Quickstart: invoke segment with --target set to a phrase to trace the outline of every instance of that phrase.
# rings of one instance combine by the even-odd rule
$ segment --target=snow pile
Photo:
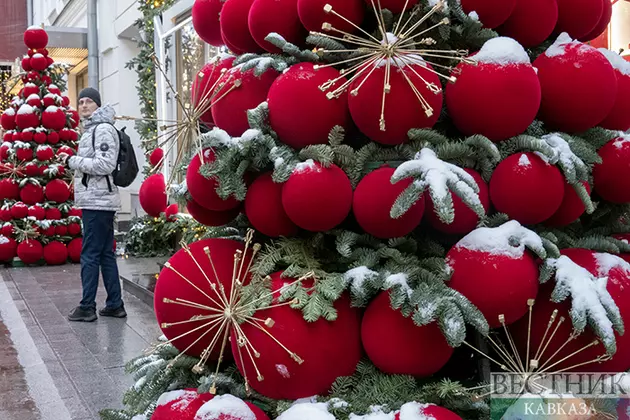
[[[371,413],[364,415],[360,415],[352,414],[349,416],[349,420],[394,420],[395,418],[396,412],[385,412],[384,407],[380,406],[370,406]]]
[[[517,220],[512,220],[496,228],[479,228],[473,231],[460,240],[455,246],[469,250],[483,252],[493,255],[500,255],[515,259],[522,258],[526,247],[540,252],[544,250],[542,239],[534,232],[524,227]]]
[[[5,115],[12,116],[16,115],[15,110],[12,108],[7,108],[4,112]],[[37,96],[36,94],[35,96]]]
[[[188,403],[197,396],[197,393],[193,391],[181,390],[174,390],[176,391],[171,391],[163,393],[159,398],[156,404],[157,406],[161,406],[166,405],[174,401],[179,400],[188,401]]]
[[[610,50],[602,48],[597,49],[606,57],[613,67],[617,70],[622,74],[626,76],[630,76],[630,62],[626,61],[623,57],[616,53]]]
[[[45,58],[43,54],[39,53],[35,53],[32,58],[41,59]]]
[[[518,162],[519,166],[526,167],[527,167],[531,166],[531,162],[528,157],[524,152],[520,157]]]
[[[328,410],[328,404],[322,403],[308,402],[310,403],[299,403],[294,405],[278,417],[277,420],[335,420],[335,418]]]
[[[434,416],[424,414],[425,409],[431,405],[429,404],[422,404],[415,402],[411,402],[403,405],[400,410],[400,420],[436,420]]]
[[[48,107],[47,107],[45,111],[43,112],[50,113],[55,113],[59,111],[59,108],[56,106],[52,105]]]
[[[226,416],[241,420],[256,420],[256,416],[243,400],[226,393],[225,395],[216,396],[211,400],[202,405],[195,415],[195,420],[217,420]]]
[[[574,45],[579,45],[580,47],[578,53],[588,50],[590,47],[580,42],[581,41],[573,40],[566,32],[562,32],[558,37],[554,43],[546,50],[545,55],[550,58],[562,56],[567,53],[566,52],[567,47]]]
[[[320,165],[316,164],[312,159],[309,159],[304,162],[298,163],[295,168],[293,173],[302,173],[308,171],[314,171],[318,172],[322,171]]]
[[[2,235],[0,235],[0,245],[3,245],[9,243],[10,241],[6,236]]]
[[[34,25],[27,27],[27,31],[32,31],[36,30],[40,31],[44,31],[44,29],[40,26]]]
[[[396,274],[392,274],[387,276],[385,280],[385,285],[387,290],[392,289],[396,286],[399,286],[410,298],[413,292],[408,283],[408,276],[404,273],[398,273]]]
[[[578,156],[574,154],[566,140],[556,133],[552,133],[542,137],[542,140],[553,150],[553,156],[550,158],[542,154],[536,153],[546,162],[554,165],[559,163],[562,168],[568,169],[572,172],[583,173],[588,173],[588,167]]]
[[[524,64],[532,64],[529,57],[523,46],[513,39],[508,37],[497,37],[486,42],[478,53],[471,58],[480,63],[484,63],[501,65]]]
[[[630,135],[628,135],[622,132],[619,132],[619,137],[614,140],[613,146],[615,146],[615,148],[620,149],[624,147],[629,143],[630,143]]]
[[[17,114],[20,115],[24,115],[33,114],[34,112],[34,108],[27,104],[23,104],[19,109]]]
[[[377,278],[379,274],[375,271],[371,270],[365,266],[362,266],[351,269],[344,273],[344,279],[346,286],[350,283],[351,291],[354,295],[363,295],[364,291],[364,286],[365,282],[371,279]]]
[[[480,22],[480,18],[477,12],[475,11],[471,11],[468,15],[468,17],[475,21],[476,21]]]

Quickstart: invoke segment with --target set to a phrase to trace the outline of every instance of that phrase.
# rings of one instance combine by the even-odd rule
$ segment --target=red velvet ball
[[[16,148],[15,151],[15,155],[18,161],[29,161],[33,159],[33,150],[30,148]]]
[[[210,107],[213,98],[215,98],[214,93],[218,86],[217,82],[221,76],[223,71],[231,68],[233,62],[236,57],[228,56],[210,62],[203,67],[197,74],[193,83],[191,91],[193,104],[196,109],[200,107],[207,110],[199,119],[208,126],[213,126],[212,111]]]
[[[34,71],[30,71],[27,76],[28,78],[31,82],[35,82],[40,80],[41,76],[40,72]],[[38,90],[39,92],[39,87]]]
[[[38,26],[30,26],[24,33],[23,37],[25,45],[30,49],[34,50],[38,49],[42,49],[46,47],[48,42],[48,35],[44,29]]]
[[[625,131],[630,130],[630,62],[626,61],[618,54],[603,48],[598,50],[603,53],[614,67],[617,83],[617,91],[615,103],[611,111],[603,121],[599,125],[604,128],[612,130]]]
[[[46,57],[47,63],[47,67],[49,67],[53,65],[54,63],[54,59],[52,57],[48,56]]]
[[[45,128],[58,131],[64,128],[66,124],[66,114],[62,109],[55,106],[49,106],[42,114],[42,124]]]
[[[67,109],[67,114],[69,114],[71,119],[71,127],[73,128],[77,128],[80,122],[80,117],[78,113],[75,109],[69,109],[68,111]]]
[[[14,228],[12,224],[10,223],[5,223],[0,230],[1,234],[7,237],[12,237],[14,233]]]
[[[20,189],[18,183],[12,179],[6,178],[0,180],[0,199],[7,200],[15,200],[19,198],[20,194]]]
[[[379,238],[393,238],[405,236],[413,231],[420,223],[424,213],[425,202],[423,197],[410,208],[408,212],[398,219],[390,218],[390,212],[398,196],[412,183],[412,179],[406,179],[394,184],[390,181],[396,169],[388,167],[383,167],[370,173],[360,181],[353,194],[353,213],[361,228],[369,234]]]
[[[41,71],[45,70],[48,66],[48,61],[46,57],[45,57],[41,54],[38,53],[33,55],[33,56],[30,60],[30,65],[33,70],[37,71]]]
[[[309,161],[298,166],[283,187],[282,194],[282,204],[287,215],[293,223],[302,228],[314,232],[321,232],[330,230],[343,222],[351,210],[353,193],[350,181],[346,175],[340,168],[333,164],[326,168],[320,164]]]
[[[163,149],[158,147],[158,148],[154,149],[150,155],[149,157],[149,161],[152,166],[156,166],[161,163],[164,156],[164,152]]]
[[[60,265],[65,264],[68,258],[68,251],[65,244],[57,241],[52,241],[44,247],[43,251],[43,255],[44,259],[48,265]]]
[[[34,133],[33,137],[33,141],[34,141],[38,144],[43,144],[46,142],[47,138],[47,134],[44,132],[40,132],[42,131]]]
[[[63,97],[62,95],[62,105],[65,107],[69,107],[70,105],[70,99],[69,97],[64,95]],[[74,111],[75,112],[77,111],[73,109],[69,109],[66,111],[70,112]]]
[[[39,205],[35,205],[28,208],[28,216],[36,218],[38,220],[44,220],[46,215],[46,210],[42,207]]]
[[[57,150],[56,155],[58,156],[62,153],[66,154],[70,156],[74,156],[75,154],[75,152],[73,148],[68,146],[62,146]]]
[[[23,202],[28,205],[33,205],[44,201],[44,191],[42,187],[34,184],[28,183],[20,191],[20,197]]]
[[[484,27],[492,29],[497,27],[506,22],[516,7],[516,0],[506,0],[499,2],[488,2],[484,0],[461,0],[462,7],[465,13],[468,14],[474,11],[479,17],[480,22],[482,23]]]
[[[490,181],[490,199],[497,211],[502,212],[524,224],[538,224],[548,219],[560,208],[564,194],[564,179],[559,169],[545,162],[537,155],[528,152],[510,155],[497,166]]]
[[[193,258],[183,249],[174,254],[168,261],[171,266],[196,286],[196,288],[177,274],[174,270],[165,267],[160,273],[155,290],[154,305],[157,320],[167,338],[172,339],[203,325],[209,321],[202,320],[198,322],[185,323],[164,327],[164,323],[174,323],[187,320],[196,315],[207,315],[214,312],[210,312],[200,309],[164,302],[165,299],[182,299],[194,302],[198,302],[216,309],[220,309],[218,305],[218,292],[214,292],[208,283],[207,276],[213,284],[221,283],[226,290],[230,290],[232,286],[234,255],[237,250],[243,250],[243,246],[240,242],[224,239],[205,239],[191,244],[189,248]],[[179,350],[196,357],[201,354],[213,339],[212,333],[208,332],[203,339],[192,345],[203,334],[208,331],[208,326],[177,339],[173,343]],[[216,360],[220,352],[220,346],[215,346],[212,352],[211,360]],[[205,246],[209,248],[212,259],[212,265],[204,250]],[[251,254],[243,257],[247,268]],[[212,301],[197,289],[203,290],[205,294],[213,298]],[[249,277],[240,279],[247,281]]]
[[[38,160],[44,162],[44,161],[48,161],[54,158],[55,154],[54,150],[48,145],[42,145],[38,147],[36,152],[36,156]]]
[[[39,241],[31,239],[27,239],[19,244],[17,248],[17,255],[21,261],[25,264],[33,264],[37,262],[42,259],[43,255],[43,246]]]
[[[272,53],[281,53],[281,50],[264,39],[271,33],[276,33],[280,35],[287,41],[298,46],[302,46],[309,32],[303,27],[298,14],[298,0],[254,0],[249,13],[248,21],[249,31],[256,42],[265,50]]]
[[[55,236],[56,232],[55,228],[56,227],[51,225],[44,229],[43,230],[43,235],[49,237]]]
[[[512,324],[528,312],[527,301],[536,297],[538,289],[538,265],[535,259],[523,246],[517,248],[510,245],[509,240],[510,228],[515,221],[496,228],[479,228],[463,238],[448,252],[446,260],[453,272],[449,285],[467,298],[483,313],[491,328],[495,328],[501,325],[498,318],[502,313],[505,317],[505,324]]]
[[[151,420],[189,420],[196,419],[195,415],[202,405],[214,397],[211,393],[198,394],[194,389],[186,389],[166,392],[161,395],[157,401],[155,410],[150,419]]]
[[[63,225],[58,225],[56,226],[55,227],[55,235],[64,236],[65,236],[68,234],[68,230],[67,226]]]
[[[569,132],[581,132],[596,126],[604,120],[613,108],[617,97],[617,80],[613,67],[604,55],[591,46],[577,42],[567,43],[568,39],[560,37],[553,46],[537,58],[533,65],[538,69],[538,75],[542,90],[542,101],[539,118],[551,127],[560,131]]]
[[[564,193],[563,200],[559,208],[552,217],[545,221],[545,224],[549,226],[560,227],[566,226],[574,222],[585,212],[585,208],[584,204],[577,194],[572,186],[565,181]],[[592,192],[589,184],[583,181],[583,184],[589,194]]]
[[[623,136],[610,141],[600,148],[598,153],[603,162],[594,165],[593,170],[594,188],[596,193],[605,200],[617,204],[630,203],[630,167],[627,162],[630,162],[630,137]]]
[[[21,133],[22,135],[22,141],[27,142],[31,142],[29,141],[33,140],[34,134],[34,132],[29,130],[33,130],[31,129],[27,129]]]
[[[54,179],[48,183],[45,187],[45,193],[46,197],[49,201],[53,201],[57,203],[62,203],[67,201],[70,197],[70,189],[67,183],[60,179]]]
[[[13,139],[14,133],[10,131],[8,131],[4,133],[3,137],[3,141],[6,142],[13,142]]]
[[[77,236],[81,234],[81,225],[77,223],[70,223],[68,226],[68,234],[72,236]]]
[[[202,165],[202,161],[198,152],[191,161],[188,167],[186,176],[187,186],[189,192],[196,203],[210,210],[217,211],[223,211],[233,209],[239,205],[238,201],[232,197],[224,200],[217,195],[216,190],[218,186],[218,182],[212,178],[209,179],[202,176],[198,171]],[[209,163],[214,161],[215,157],[214,152],[210,149],[205,149],[203,152],[204,163]]]
[[[258,231],[270,237],[291,236],[297,234],[298,228],[288,217],[282,205],[282,193],[283,185],[272,181],[272,173],[268,172],[258,177],[248,189],[245,204],[245,212],[252,226]]]
[[[165,179],[163,174],[159,173],[150,176],[143,181],[139,193],[139,201],[144,211],[150,216],[155,217],[159,217],[161,213],[165,211],[167,206],[167,200]]]
[[[0,234],[0,262],[8,262],[12,261],[17,254],[17,249],[18,245],[16,241],[9,237]]]
[[[39,166],[35,163],[34,162],[30,162],[24,166],[25,170],[27,176],[30,177],[39,176],[40,174],[40,170]]]
[[[53,131],[47,135],[47,139],[48,143],[54,145],[58,143],[59,141],[59,135],[57,132]]]
[[[75,130],[71,130],[70,133],[70,140],[73,141],[77,141],[78,139],[78,132]]]
[[[28,212],[28,206],[22,202],[18,202],[11,206],[11,214],[14,219],[21,219],[25,218],[29,215]]]
[[[192,9],[192,21],[195,30],[201,39],[207,43],[216,47],[222,46],[223,44],[221,36],[220,15],[224,2],[224,0],[195,0]]]
[[[210,210],[200,205],[193,200],[187,201],[187,211],[196,221],[204,225],[213,227],[226,225],[236,218],[240,212],[240,207],[222,211],[216,211]]]
[[[45,86],[50,86],[48,85],[52,84],[52,79],[49,77],[51,76],[43,75],[41,78],[42,81]]]
[[[10,209],[11,208],[7,208],[4,207],[0,208],[0,221],[7,222],[11,222],[9,221],[13,220]]]
[[[269,420],[269,418],[262,410],[252,403],[242,400],[229,394],[212,396],[211,400],[205,403],[197,412],[195,420]],[[168,418],[175,420],[174,416]]]
[[[26,72],[30,71],[32,70],[30,62],[31,57],[27,56],[24,56],[21,61],[21,65],[23,70]]]
[[[27,104],[23,104],[17,112],[16,121],[17,126],[21,129],[32,128],[36,128],[39,124],[39,116],[35,113],[35,109]]]
[[[433,93],[427,86],[410,68],[411,68],[426,81],[440,88],[441,84],[438,76],[427,69],[424,65],[416,64],[409,64],[404,67],[392,66],[390,78],[391,91],[386,96],[386,103],[384,112],[385,122],[385,131],[381,130],[381,106],[384,87],[384,81],[386,66],[379,67],[370,74],[371,69],[367,70],[350,85],[348,100],[350,112],[355,123],[361,132],[376,142],[387,145],[395,145],[404,143],[408,141],[408,130],[415,128],[431,128],[437,121],[441,112],[443,101],[443,96],[441,90],[437,93]],[[424,110],[402,72],[403,71],[426,100],[433,110]],[[354,91],[360,86],[358,92]]]
[[[382,9],[387,9],[396,14],[400,13],[411,8],[418,3],[418,0],[364,0],[368,6],[371,10],[375,4],[378,8],[379,3]]]
[[[60,220],[62,216],[61,211],[57,208],[51,207],[46,210],[46,219],[49,220]]]
[[[14,109],[12,108],[7,108],[2,114],[0,118],[0,123],[3,129],[6,130],[14,130],[16,127],[16,113]]]
[[[479,61],[476,65],[462,63],[456,67],[460,72],[455,83],[448,83],[446,90],[446,102],[450,116],[458,129],[465,135],[481,134],[494,141],[501,141],[523,133],[534,120],[540,107],[541,97],[541,87],[536,72],[529,62],[529,57],[523,48],[511,38],[500,37],[488,41],[477,55],[472,56]],[[518,58],[508,59],[507,54],[513,51],[520,52]],[[477,105],[473,107],[469,106],[473,101]]]
[[[226,83],[217,92],[213,97],[212,106],[212,116],[216,125],[232,136],[241,136],[244,132],[250,128],[247,116],[247,110],[256,108],[261,103],[267,99],[268,92],[272,84],[278,75],[277,71],[270,69],[258,77],[254,75],[254,68],[243,73],[238,69],[231,69],[221,76],[219,83]],[[240,81],[241,85],[230,91],[236,81]]]
[[[72,207],[68,212],[68,216],[73,216],[82,217],[82,210],[74,207]]]
[[[69,141],[70,139],[70,135],[71,131],[68,129],[64,128],[59,132],[59,136],[61,141]]]
[[[277,134],[282,142],[296,149],[300,149],[312,144],[327,144],[330,131],[335,126],[347,127],[350,122],[350,115],[348,109],[348,97],[346,91],[338,98],[328,99],[326,95],[319,87],[328,81],[340,77],[339,71],[331,67],[327,67],[315,70],[313,63],[300,63],[290,67],[287,71],[275,79],[268,92],[269,118],[270,125]],[[330,91],[347,81],[343,77]],[[304,115],[311,115],[313,118],[304,118]]]
[[[360,311],[351,307],[349,298],[344,295],[333,304],[337,312],[337,319],[331,322],[322,318],[314,322],[305,322],[302,312],[287,306],[278,307],[257,312],[256,317],[263,319],[272,318],[276,324],[268,331],[283,345],[302,359],[303,363],[299,364],[281,347],[264,332],[246,323],[240,325],[244,334],[261,355],[255,360],[264,381],[251,380],[250,384],[254,390],[267,397],[275,399],[294,399],[326,394],[337,377],[352,375],[361,357],[360,322]],[[238,347],[236,336],[232,333],[232,353],[240,372],[255,372],[251,359],[245,356],[241,359],[239,355],[243,350]],[[284,279],[280,277],[281,273],[273,273],[272,278],[272,290],[276,291],[295,279]]]
[[[433,203],[428,192],[426,192],[425,197],[427,204],[426,218],[433,228],[441,232],[449,234],[466,234],[475,229],[479,221],[479,218],[474,211],[469,208],[457,195],[451,193],[454,211],[454,221],[450,224],[446,224],[440,220],[435,211]],[[490,204],[489,188],[479,173],[471,169],[465,168],[463,169],[472,176],[479,187],[479,198],[484,209],[488,212]]]
[[[414,324],[413,318],[405,318],[400,310],[393,310],[390,303],[389,292],[381,292],[368,306],[364,314],[361,327],[361,339],[367,355],[378,369],[388,374],[410,375],[417,377],[424,377],[432,375],[438,371],[445,365],[452,355],[454,350],[448,345],[436,322],[421,327]]]
[[[602,0],[557,0],[558,6],[558,21],[555,28],[556,33],[560,33],[567,32],[573,38],[577,39],[585,36],[592,32],[601,19],[604,8]]]
[[[595,27],[591,32],[584,36],[580,37],[580,41],[587,42],[595,39],[601,35],[607,28],[611,20],[612,14],[612,1],[606,0],[602,0],[603,4],[603,12],[601,17]]]
[[[43,98],[45,99],[40,98],[40,96],[36,94],[32,94],[27,98],[26,103],[32,107],[35,108],[39,108],[42,104],[43,103],[45,107],[49,106],[50,105],[54,105],[54,101],[55,100],[51,101],[51,98],[48,97],[48,95]]]
[[[462,420],[462,418],[453,412],[445,408],[432,404],[407,403],[402,406],[400,412],[396,413],[393,420],[404,420],[407,418],[445,420]]]
[[[516,0],[516,4],[509,18],[500,26],[496,30],[502,35],[510,37],[516,40],[526,48],[537,46],[547,39],[552,33],[558,20],[558,7],[557,0]]]
[[[179,212],[179,208],[178,204],[175,203],[168,206],[165,211],[165,218],[169,221],[175,221]]]
[[[251,6],[254,0],[227,0],[220,14],[220,19],[221,29],[223,33],[223,37],[229,40],[231,44],[240,49],[238,50],[255,53],[263,50],[256,42],[250,33],[248,25],[248,18]]]
[[[323,23],[329,23],[335,28],[342,31],[352,33],[357,31],[357,26],[361,25],[364,18],[366,6],[362,0],[298,0],[298,13],[301,22],[307,30],[319,32],[329,32],[322,29]],[[324,8],[327,4],[331,5],[334,11],[345,18],[347,20],[342,19],[330,13],[325,13]],[[350,24],[345,20],[351,21],[354,25]]]
[[[80,262],[81,253],[82,249],[82,238],[76,238],[71,241],[70,242],[67,247],[69,259],[73,262],[76,263]]]
[[[40,92],[40,89],[36,84],[32,83],[26,83],[22,91],[22,95],[25,99],[31,96],[31,95],[35,95],[39,96]]]
[[[225,36],[224,37],[223,31],[221,31],[221,35],[224,43],[230,54],[239,55],[240,55],[246,52],[240,50],[229,42]]]

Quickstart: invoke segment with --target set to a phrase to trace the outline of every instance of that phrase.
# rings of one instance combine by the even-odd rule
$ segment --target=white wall
[[[610,33],[610,49],[617,52],[621,49],[627,50],[623,53],[626,54],[630,48],[630,2],[624,1],[619,1],[613,5],[613,15],[611,20]]]

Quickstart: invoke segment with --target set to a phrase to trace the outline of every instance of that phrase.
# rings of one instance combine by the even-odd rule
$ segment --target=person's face
[[[96,103],[92,99],[88,98],[81,98],[78,103],[78,109],[80,117],[83,119],[89,118],[95,111],[98,107]]]

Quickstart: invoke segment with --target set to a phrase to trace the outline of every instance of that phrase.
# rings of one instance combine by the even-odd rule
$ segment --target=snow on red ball
[[[254,53],[263,51],[260,45],[259,46],[250,33],[248,25],[248,19],[250,10],[254,0],[227,0],[224,5],[220,15],[220,21],[223,37],[229,40],[230,44],[242,51]]]
[[[187,186],[189,192],[196,203],[210,210],[217,211],[224,211],[233,209],[239,205],[238,201],[232,197],[225,200],[218,196],[216,190],[218,186],[218,182],[214,178],[207,179],[198,172],[202,165],[202,161],[200,154],[196,154],[189,164],[186,175]],[[203,163],[209,163],[214,161],[215,155],[211,148],[203,150]]]
[[[63,153],[68,155],[70,156],[74,156],[75,154],[75,149],[71,147],[67,146],[62,146],[58,149],[57,150],[56,155],[58,156]]]
[[[195,30],[201,39],[212,46],[219,47],[223,45],[223,42],[221,37],[220,16],[221,11],[224,4],[224,0],[195,0],[191,12],[193,25]]]
[[[76,263],[80,262],[81,253],[82,249],[82,238],[76,238],[71,241],[70,242],[67,247],[69,260],[70,259],[72,262]]]
[[[330,67],[316,69],[312,63],[300,63],[292,66],[275,80],[268,91],[269,123],[282,142],[296,149],[300,149],[310,145],[328,143],[328,136],[332,128],[336,126],[347,127],[350,122],[350,115],[348,109],[348,97],[346,91],[338,98],[328,99],[326,94],[319,87],[328,81],[340,77],[339,71]],[[342,77],[331,89],[332,90],[344,83],[346,79]],[[304,115],[311,115],[313,118],[303,118]]]
[[[417,419],[452,420],[462,420],[462,418],[453,412],[445,408],[432,404],[423,404],[412,402],[414,403],[407,403],[402,406],[399,412],[394,415],[394,420]]]
[[[607,49],[601,48],[599,50],[609,61],[615,70],[617,82],[617,91],[615,103],[611,111],[603,121],[599,125],[604,128],[612,130],[625,131],[630,130],[630,62],[626,61],[619,55]]]
[[[40,171],[39,167],[36,163],[32,162],[30,162],[24,166],[25,170],[27,176],[30,177],[38,176],[40,175]]]
[[[12,237],[14,233],[14,226],[10,223],[7,222],[1,227],[0,232],[3,235],[7,237]]]
[[[237,68],[232,68],[222,75],[218,83],[225,83],[222,87],[218,89],[212,100],[212,116],[215,124],[232,136],[240,136],[250,128],[247,116],[247,111],[256,107],[267,99],[268,91],[279,73],[271,68],[259,76],[254,75],[255,69],[251,69],[244,72]],[[240,85],[232,90],[235,83]]]
[[[501,141],[523,133],[534,120],[540,107],[541,97],[541,89],[537,75],[524,48],[511,38],[499,37],[487,41],[479,52],[471,57],[478,63],[474,65],[463,63],[457,66],[459,72],[454,83],[448,83],[446,90],[446,102],[449,113],[456,127],[465,135],[481,134],[494,141]],[[475,103],[474,108],[469,105]]]
[[[19,244],[17,248],[17,255],[20,260],[25,264],[34,264],[43,258],[43,246],[39,241],[31,239],[27,239]]]
[[[194,419],[197,412],[205,402],[211,400],[214,396],[209,393],[198,394],[194,389],[185,389],[165,392],[158,398],[155,410],[149,420],[190,420]]]
[[[40,92],[39,88],[36,84],[32,83],[26,83],[23,89],[22,94],[23,98],[27,98],[31,96],[31,95],[35,95],[39,96]]]
[[[431,323],[425,326],[416,326],[412,318],[405,318],[399,309],[392,309],[389,292],[381,292],[368,306],[364,314],[361,327],[361,338],[366,354],[375,366],[384,373],[391,374],[409,375],[417,377],[427,377],[437,372],[448,362],[454,351],[448,344],[436,322]]]
[[[162,148],[158,147],[152,151],[149,157],[149,161],[152,166],[156,166],[160,164],[161,163],[164,156],[164,152]]]
[[[213,126],[212,112],[210,106],[214,97],[213,95],[217,87],[217,82],[221,76],[224,70],[230,69],[235,57],[230,55],[218,56],[218,58],[206,64],[197,74],[191,88],[192,102],[196,109],[201,108],[205,111],[199,119],[208,126]]]
[[[547,39],[552,33],[558,20],[558,6],[556,0],[516,0],[516,4],[509,18],[500,26],[496,30],[500,34],[514,39],[527,48],[537,46]]]
[[[10,210],[12,215],[13,219],[22,219],[27,217],[28,215],[28,207],[25,203],[21,202],[18,202],[13,205],[12,205]]]
[[[351,211],[353,193],[350,181],[344,172],[337,166],[332,164],[327,168],[310,160],[304,163],[299,164],[283,187],[282,194],[282,202],[284,210],[293,223],[302,228],[314,232],[321,232],[329,230],[343,222]]]
[[[542,160],[537,154],[529,153],[517,153],[509,156],[498,165],[492,175],[489,186],[490,198],[496,210],[504,213],[523,224],[537,224],[549,219],[560,207],[564,194],[564,179],[559,169]]]
[[[369,8],[372,9],[374,5],[379,6],[383,9],[387,9],[396,14],[402,12],[411,8],[417,4],[419,0],[363,0]]]
[[[285,211],[282,204],[282,184],[273,182],[272,177],[272,172],[261,174],[248,189],[245,201],[245,213],[253,228],[265,235],[272,237],[277,237],[284,236],[288,237],[296,234],[298,230],[297,226],[290,220]]]
[[[613,67],[603,54],[591,46],[575,41],[574,42],[563,33],[549,49],[535,60],[534,65],[537,69],[542,91],[542,100],[539,117],[544,122],[552,129],[570,133],[581,132],[596,126],[606,118],[614,107],[617,96],[617,79]]]
[[[16,113],[14,109],[12,108],[7,108],[2,114],[0,118],[0,123],[3,129],[6,130],[14,130],[16,127]]]
[[[261,355],[255,360],[265,381],[251,381],[252,388],[264,396],[275,399],[294,399],[326,394],[335,380],[341,376],[347,376],[353,373],[361,357],[360,312],[350,306],[350,299],[345,294],[333,304],[338,313],[336,321],[328,321],[322,318],[312,323],[306,322],[301,311],[287,306],[259,311],[254,315],[261,319],[272,318],[276,324],[269,331],[279,342],[302,359],[304,363],[298,364],[285,349],[281,347],[264,332],[245,323],[240,326],[244,334]],[[240,371],[254,372],[254,367],[249,357],[239,358],[240,351],[234,334],[231,339],[233,356]],[[281,273],[271,274],[273,291],[277,291],[295,279],[281,278]]]
[[[302,46],[305,42],[308,32],[301,23],[298,13],[298,0],[254,0],[249,13],[248,20],[248,28],[255,42],[268,52],[280,54],[281,50],[269,42],[264,39],[271,33],[276,33],[280,35],[287,41],[298,46]]]
[[[33,205],[44,201],[44,191],[41,186],[30,183],[27,183],[20,191],[20,197],[23,202],[28,205]]]
[[[34,133],[33,129],[27,129],[21,133],[22,135],[22,141],[27,142],[33,141]]]
[[[409,63],[409,59],[405,59],[404,67],[393,65],[391,71],[390,79],[391,91],[386,96],[386,102],[384,112],[384,121],[381,121],[381,108],[384,85],[386,66],[380,66],[374,71],[368,70],[353,81],[349,88],[348,104],[352,118],[359,130],[373,141],[387,145],[395,145],[404,143],[408,141],[408,130],[415,128],[431,128],[437,121],[441,112],[443,101],[442,91],[436,92],[430,91],[425,82],[419,79],[415,72],[427,82],[440,89],[441,84],[438,76],[427,69],[430,64],[415,62]],[[418,100],[415,93],[408,84],[403,72],[412,82],[428,103],[430,108],[425,109]]]
[[[0,199],[5,200],[14,200],[19,198],[20,194],[20,189],[18,183],[14,180],[9,178],[5,178],[0,180]]]
[[[31,50],[42,49],[46,47],[48,43],[48,35],[46,31],[42,27],[38,26],[31,26],[24,32],[23,39],[26,46]]]
[[[46,219],[49,220],[60,220],[62,217],[61,211],[57,208],[53,207],[51,207],[46,210]]]
[[[602,160],[602,163],[596,163],[593,168],[594,191],[603,199],[609,202],[619,204],[630,203],[630,168],[627,163],[630,162],[630,136],[624,135],[623,136],[612,140],[599,149],[598,153]]]
[[[4,235],[0,235],[0,262],[4,262],[3,263],[12,261],[17,254],[17,249],[18,245],[16,241],[12,238],[8,237]]]
[[[69,141],[71,137],[71,130],[64,128],[59,132],[59,136],[61,141]]]
[[[576,221],[585,211],[585,206],[573,187],[565,181],[563,200],[559,208],[552,217],[546,220],[545,224],[549,226],[560,227],[566,226]],[[586,182],[582,183],[586,190],[590,196],[591,190],[590,185]]]
[[[474,11],[478,16],[480,21],[484,27],[492,29],[497,27],[506,22],[514,10],[515,9],[517,0],[506,0],[499,2],[488,2],[484,0],[461,0],[461,4],[464,11],[467,15]]]
[[[6,142],[12,142],[13,140],[14,133],[11,131],[6,131],[3,136],[3,141]]]
[[[161,213],[165,211],[167,206],[167,200],[165,179],[163,174],[159,173],[150,176],[144,180],[140,188],[139,195],[139,201],[144,211],[150,216],[155,217],[159,217]]]
[[[216,211],[210,210],[200,205],[195,200],[189,200],[186,207],[189,214],[198,222],[204,225],[213,227],[226,225],[235,219],[241,211],[239,206],[232,209],[221,211]]]
[[[321,27],[325,23],[329,23],[335,28],[342,31],[352,33],[357,31],[357,26],[361,26],[365,15],[366,7],[362,0],[298,0],[298,14],[301,22],[308,31],[323,32],[328,32]],[[327,4],[331,5],[336,13],[344,17],[345,20],[323,10]],[[351,21],[353,24],[346,22]]]
[[[48,100],[51,98],[44,97],[44,99],[40,98],[40,96],[36,94],[32,94],[27,98],[26,103],[32,107],[34,108],[38,108],[42,105],[42,101],[45,107],[46,107],[55,103],[53,101],[52,103]]]
[[[569,34],[572,38],[578,39],[586,36],[593,31],[601,19],[604,9],[603,0],[557,0],[558,6],[558,21],[555,28],[555,33],[559,34],[565,32]]]
[[[512,324],[528,312],[527,300],[537,297],[539,269],[534,256],[525,249],[525,245],[543,246],[541,240],[535,233],[525,229],[516,221],[510,221],[497,228],[478,228],[459,241],[447,254],[446,261],[453,273],[448,285],[466,297],[482,312],[492,329],[500,326],[499,315],[505,315],[505,324]],[[513,236],[520,239],[520,246],[513,246],[510,242]]]
[[[68,216],[71,216],[82,217],[82,210],[74,207],[72,207],[68,212]]]
[[[44,220],[46,215],[46,212],[44,208],[39,205],[35,205],[28,208],[28,215],[29,217],[33,217],[38,220]]]
[[[54,150],[48,145],[40,145],[37,149],[36,154],[37,160],[41,161],[42,162],[48,161],[54,158],[55,154]]]
[[[65,264],[68,258],[68,251],[66,245],[58,241],[52,241],[44,247],[43,251],[43,255],[44,259],[48,265],[60,265]]]
[[[46,57],[41,54],[37,53],[32,56],[30,60],[30,65],[32,69],[37,71],[41,71],[45,70],[48,66],[48,61]]]
[[[33,151],[34,150],[29,147],[21,147],[15,149],[15,155],[18,161],[24,161],[24,162],[32,160],[34,155]]]
[[[602,0],[603,6],[603,12],[601,18],[595,26],[593,30],[586,35],[582,37],[580,37],[580,41],[587,42],[593,40],[597,38],[607,29],[612,17],[612,8],[613,2],[606,0]]]
[[[259,408],[254,404],[242,400],[229,394],[214,396],[209,401],[202,405],[197,412],[194,420],[269,420],[269,417]]]
[[[21,129],[32,128],[36,128],[39,124],[39,117],[34,108],[27,104],[23,104],[17,112],[16,118],[16,122],[17,126]]]
[[[66,124],[66,115],[63,109],[59,108],[55,106],[48,106],[42,114],[42,124],[45,128],[58,131],[64,128]]]
[[[31,71],[32,69],[30,63],[30,57],[27,55],[22,58],[21,63],[22,69],[26,72]]]
[[[57,203],[63,203],[67,201],[70,197],[70,189],[67,183],[60,179],[55,179],[48,183],[45,187],[45,193],[46,197],[49,201],[53,201]]]

